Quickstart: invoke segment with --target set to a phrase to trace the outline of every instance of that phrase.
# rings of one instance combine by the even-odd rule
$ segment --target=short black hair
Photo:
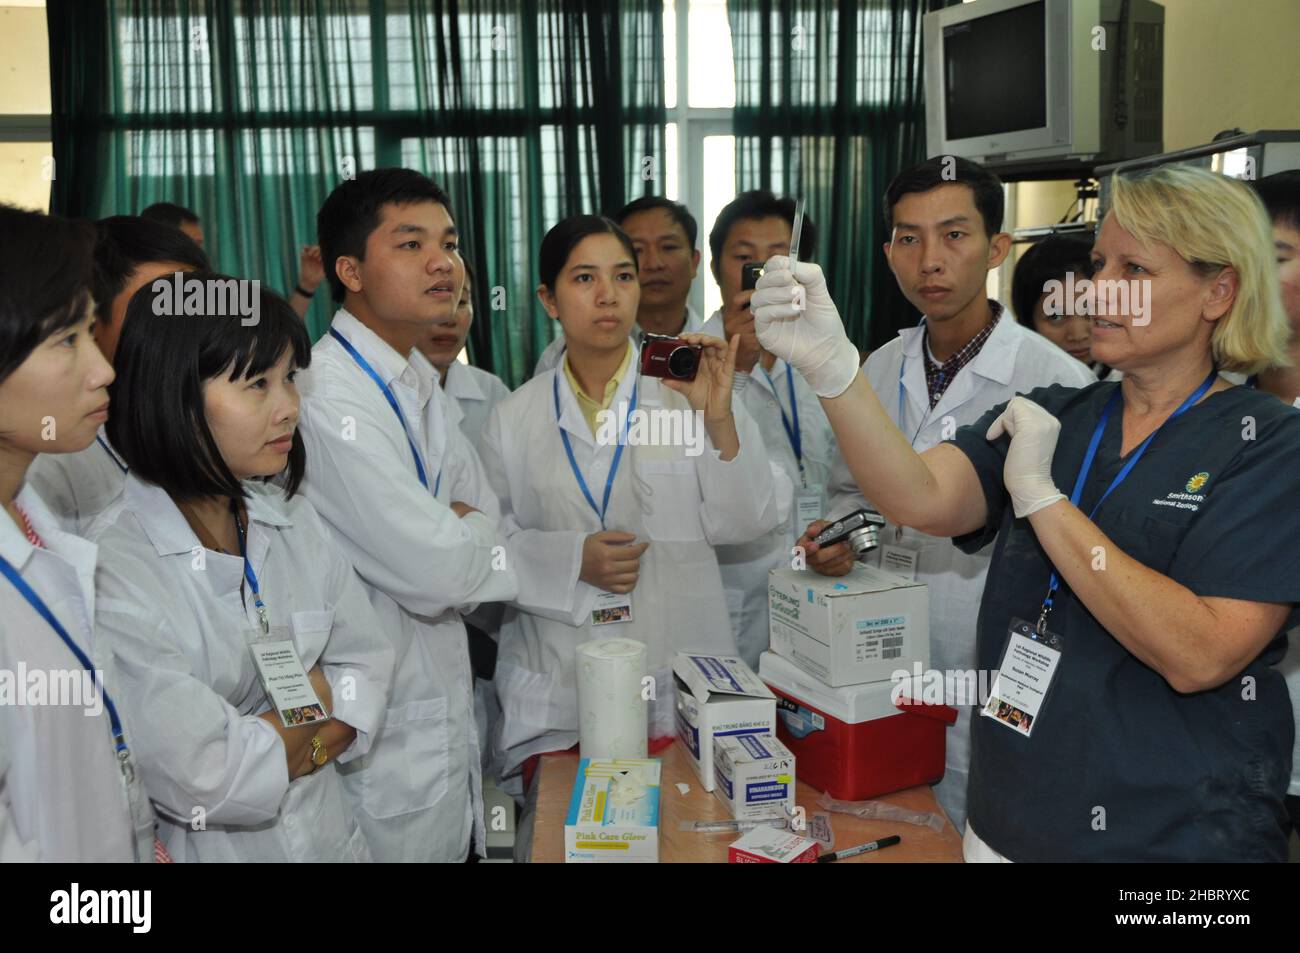
[[[631,215],[656,209],[664,209],[677,225],[681,227],[686,236],[691,250],[695,249],[698,236],[698,223],[686,206],[662,196],[644,196],[628,203],[612,217],[621,227]]]
[[[793,198],[785,197],[778,198],[772,191],[756,189],[741,193],[721,210],[709,234],[709,241],[711,256],[711,267],[716,274],[723,247],[734,224],[739,221],[758,220],[770,217],[784,218],[793,227],[797,204]],[[800,260],[809,260],[815,257],[817,232],[811,217],[805,212],[801,230],[799,253]]]
[[[197,271],[208,271],[211,267],[207,255],[195,241],[175,227],[137,216],[113,216],[99,220],[95,227],[93,294],[96,308],[102,320],[108,320],[113,299],[122,291],[135,271],[143,264],[170,262],[184,264]]]
[[[1078,276],[1091,278],[1093,271],[1091,260],[1092,240],[1081,236],[1065,235],[1053,235],[1039,241],[1024,251],[1016,264],[1012,281],[1012,307],[1018,322],[1032,329],[1034,307],[1045,290],[1043,285],[1052,280],[1064,281],[1066,274],[1072,272]]]
[[[610,234],[616,237],[628,252],[634,264],[639,260],[631,240],[618,224],[607,217],[594,215],[577,215],[565,219],[553,226],[544,237],[539,251],[539,271],[542,284],[553,292],[558,275],[575,247],[585,238],[597,234]]]
[[[1272,222],[1279,223],[1300,231],[1300,170],[1286,170],[1256,180],[1250,183],[1263,202]]]
[[[184,206],[167,202],[159,202],[151,205],[142,210],[139,217],[175,228],[179,229],[182,224],[198,224],[200,220],[197,214]]]
[[[1001,180],[994,174],[975,162],[956,156],[936,156],[903,170],[891,182],[886,190],[883,201],[884,222],[887,233],[892,233],[894,225],[893,214],[895,206],[905,195],[928,192],[939,187],[952,184],[962,184],[972,189],[975,206],[982,218],[986,234],[990,238],[1002,229],[1004,213],[1004,194]]]
[[[236,499],[245,495],[240,483],[223,460],[206,420],[203,384],[224,372],[231,381],[256,377],[274,365],[288,347],[296,368],[307,368],[311,359],[311,341],[307,328],[283,297],[260,286],[258,322],[247,326],[238,314],[154,314],[155,292],[146,284],[131,298],[116,355],[116,378],[109,389],[113,410],[107,425],[109,440],[133,473],[167,491],[176,500],[220,495]],[[302,435],[295,431],[284,484],[286,497],[291,497],[301,483],[305,461]],[[184,280],[232,282],[232,277],[208,272],[185,274]]]
[[[450,199],[446,192],[425,175],[407,168],[382,168],[359,173],[355,178],[344,180],[328,196],[317,214],[317,234],[326,276],[335,302],[343,303],[346,289],[336,273],[336,263],[339,257],[348,256],[364,260],[367,239],[380,223],[382,208],[389,204],[406,205],[427,202],[442,204],[450,217],[455,218]]]
[[[47,337],[83,321],[90,298],[94,230],[88,223],[0,204],[0,382],[8,378]]]

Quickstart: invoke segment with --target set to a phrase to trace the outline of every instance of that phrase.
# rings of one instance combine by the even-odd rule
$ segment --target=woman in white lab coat
[[[126,707],[140,726],[139,761],[147,790],[160,815],[163,840],[176,861],[364,861],[371,855],[335,766],[364,754],[382,724],[395,658],[348,560],[333,543],[311,504],[296,495],[304,461],[294,374],[311,360],[306,328],[281,297],[261,291],[256,324],[236,314],[156,315],[154,293],[146,287],[131,300],[117,354],[110,439],[130,468],[119,517],[100,537],[98,626],[117,654]],[[271,698],[256,661],[278,643],[282,664],[274,670],[277,686],[296,685],[306,698]],[[186,281],[229,281],[209,273],[193,273]],[[283,489],[260,478],[281,476]]]
[[[93,631],[95,545],[63,531],[25,476],[38,453],[75,453],[91,445],[107,413],[113,371],[91,338],[92,313],[89,290],[93,232],[63,219],[0,205],[0,492],[5,510],[0,522],[0,671],[10,675],[9,689],[22,697],[4,697],[0,707],[0,861],[125,862],[153,860],[154,822],[147,798],[132,769],[134,736],[124,727],[120,693],[109,653]],[[35,676],[68,690],[68,697],[28,697]],[[96,691],[93,671],[103,671],[102,690]]]
[[[535,377],[493,409],[484,439],[484,468],[501,503],[503,527],[520,590],[503,623],[495,681],[504,711],[495,736],[508,791],[519,794],[539,754],[570,748],[578,739],[575,649],[579,644],[603,637],[628,637],[645,643],[657,685],[650,718],[650,740],[670,738],[673,732],[672,660],[678,649],[731,655],[736,652],[713,545],[754,539],[777,525],[778,509],[772,474],[753,420],[731,403],[735,347],[702,335],[684,336],[703,347],[699,374],[690,384],[638,375],[639,351],[628,339],[639,301],[636,255],[625,233],[606,218],[579,215],[554,226],[542,243],[540,299],[549,314],[561,321],[568,347],[562,365]],[[634,404],[637,410],[676,412],[695,439],[636,444],[634,414],[627,445],[620,448],[610,435],[625,427]]]

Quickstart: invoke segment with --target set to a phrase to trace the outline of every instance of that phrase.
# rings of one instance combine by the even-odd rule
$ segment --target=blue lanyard
[[[571,469],[585,498],[600,520],[602,529],[605,530],[605,517],[611,496],[612,488],[626,441],[626,433],[631,414],[636,408],[639,381],[633,388],[629,408],[618,437],[618,443],[604,489],[602,504],[598,507],[577,464],[567,432],[562,427],[558,427]],[[558,426],[561,416],[558,382],[561,369],[557,367],[553,381],[553,393],[556,418]]]
[[[270,629],[267,610],[264,602],[260,595],[258,579],[247,556],[245,531],[236,509],[235,517],[241,557],[243,558],[243,564],[244,576],[254,596],[254,603],[257,610],[263,634],[268,634]]]
[[[33,608],[51,627],[87,672],[94,676],[95,670],[90,660],[74,641],[46,604],[6,559],[0,555],[0,573],[6,577]],[[128,771],[129,749],[125,741],[123,728],[116,708],[101,681],[96,678],[109,718],[114,740],[114,747],[124,774]]]
[[[1205,395],[1214,383],[1218,373],[1216,366],[1200,386],[1158,427],[1139,446],[1131,455],[1129,460],[1116,475],[1088,515],[1090,521],[1108,497],[1127,477],[1164,426],[1184,413]],[[1121,389],[1118,385],[1104,408],[1092,436],[1070,497],[1071,504],[1077,507],[1109,418],[1122,399]],[[1059,575],[1053,570],[1038,622],[1038,630],[1041,635],[1046,629],[1046,618],[1053,605],[1053,597],[1060,584]]]
[[[331,326],[328,333],[337,340],[366,374],[373,380],[385,397],[401,424],[414,458],[418,479],[427,490],[429,486],[423,461],[408,427],[407,422],[391,389],[345,337]],[[441,466],[436,478],[433,493],[437,497],[442,473]]]
[[[786,376],[791,409],[792,424],[780,402],[776,386],[767,369],[759,365],[768,381],[780,412],[783,425],[802,475],[803,472],[800,425],[797,413],[797,404],[791,367],[787,362],[786,367]]]
[[[101,436],[96,435],[96,440],[99,444],[124,474],[128,472],[128,468],[121,460],[111,447],[105,442]]]

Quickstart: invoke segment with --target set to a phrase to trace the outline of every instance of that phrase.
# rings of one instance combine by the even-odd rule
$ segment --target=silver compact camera
[[[821,548],[841,542],[847,542],[856,559],[862,561],[864,556],[879,545],[879,529],[885,525],[885,519],[873,510],[858,510],[828,526],[812,540]]]

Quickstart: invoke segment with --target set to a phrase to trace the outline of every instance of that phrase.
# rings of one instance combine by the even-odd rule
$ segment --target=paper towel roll
[[[625,638],[604,638],[581,644],[576,648],[580,751],[583,758],[645,758],[647,754],[647,703],[642,697],[642,680],[646,673],[647,651],[645,643]]]

